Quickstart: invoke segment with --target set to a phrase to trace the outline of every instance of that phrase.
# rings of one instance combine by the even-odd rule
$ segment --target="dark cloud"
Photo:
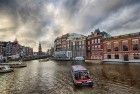
[[[31,44],[35,46],[35,44],[39,42],[37,41],[42,41],[43,47],[46,48],[53,46],[53,41],[56,37],[69,32],[74,32],[86,34],[87,33],[94,28],[101,28],[101,30],[104,30],[110,33],[115,35],[116,33],[114,32],[122,33],[122,29],[124,31],[123,33],[135,32],[140,31],[140,0],[0,0],[0,15],[1,19],[0,20],[5,17],[6,17],[10,20],[7,22],[2,22],[8,26],[0,26],[0,33],[4,32],[0,35],[0,37],[8,39],[7,35],[3,35],[9,33],[10,32],[15,32],[12,37],[16,36],[22,43],[29,45]],[[7,31],[8,33],[3,33]],[[10,34],[9,37],[11,36]]]

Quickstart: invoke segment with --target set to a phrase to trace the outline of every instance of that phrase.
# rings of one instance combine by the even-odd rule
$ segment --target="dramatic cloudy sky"
[[[36,50],[38,45],[38,41],[41,41],[44,51],[50,47],[53,46],[53,42],[56,37],[67,33],[74,32],[87,35],[91,33],[90,32],[95,30],[95,28],[100,28],[101,31],[105,31],[111,34],[111,35],[128,34],[126,33],[140,32],[140,0],[0,0],[0,40],[3,41],[12,41],[16,38],[18,39],[21,44],[33,47],[35,51]]]

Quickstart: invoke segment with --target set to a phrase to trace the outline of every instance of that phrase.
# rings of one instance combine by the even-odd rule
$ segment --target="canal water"
[[[37,60],[33,61],[24,62],[27,63],[27,67],[14,69],[14,72],[10,73],[2,74],[0,74],[0,94],[140,94],[140,64],[101,64],[103,65],[97,64],[92,64],[88,63],[84,64],[82,62],[82,65],[89,69],[92,76],[95,82],[94,87],[91,88],[89,87],[75,88],[72,82],[70,71],[71,66],[76,63],[69,62],[55,61],[38,62],[40,61]]]

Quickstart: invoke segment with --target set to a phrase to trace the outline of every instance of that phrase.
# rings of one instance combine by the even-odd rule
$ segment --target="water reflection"
[[[134,65],[124,64],[118,65],[120,64],[112,65],[104,64],[101,69],[103,78],[108,80],[109,81],[118,82],[123,84],[127,84],[127,85],[140,87],[140,82],[139,84],[140,79],[138,78],[140,78],[140,74],[136,73],[140,71],[139,67],[140,67],[139,65]]]
[[[136,87],[138,91],[140,88],[140,73],[139,75],[140,69],[140,65],[128,64],[114,64],[116,65],[110,64],[101,64],[103,65],[95,64],[90,64],[80,63],[81,64],[88,68],[89,69],[94,79],[95,83],[94,87],[92,88],[85,88],[87,87],[79,88],[75,88],[72,82],[70,71],[71,69],[71,65],[78,64],[79,64],[79,61],[78,63],[72,62],[66,62],[58,61],[60,62],[52,61],[43,62],[33,61],[28,61],[30,62],[25,62],[27,63],[27,67],[23,68],[15,69],[14,72],[5,74],[0,74],[0,94],[49,94],[95,94],[113,94],[109,91],[115,90],[117,90],[112,92],[118,92],[114,94],[120,94],[119,91],[123,88],[121,87],[120,89],[120,86],[128,85],[129,86]],[[129,89],[124,88],[126,89],[123,89],[124,93],[122,94],[130,94],[125,91],[129,91]],[[115,86],[118,84],[116,83],[120,83],[119,86]],[[136,92],[134,89],[132,91]],[[129,93],[131,94],[134,92]]]

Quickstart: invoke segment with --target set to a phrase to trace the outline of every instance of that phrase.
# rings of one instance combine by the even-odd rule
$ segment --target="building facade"
[[[74,59],[76,57],[85,57],[85,48],[86,50],[85,45],[85,38],[87,38],[83,35],[74,33],[67,33],[69,34],[62,35],[62,36],[55,39],[54,44],[54,54],[55,56],[60,58],[63,57],[61,58],[65,57],[63,58]]]
[[[99,29],[97,29],[93,32],[95,33],[91,32],[91,35],[87,36],[86,41],[86,49],[87,47],[86,53],[87,59],[96,60],[103,60],[103,39],[109,37],[110,37],[110,35],[103,31],[102,33]]]
[[[103,46],[103,53],[104,61],[111,61],[126,62],[140,62],[140,31],[139,33],[135,33],[123,35],[113,37],[104,39]]]
[[[1,40],[0,45],[0,58],[2,59],[3,57],[7,57],[11,58],[9,57],[14,58],[18,58],[22,56],[22,57],[25,56],[23,57],[28,56],[32,56],[33,54],[33,49],[30,47],[26,47],[19,44],[17,40],[16,40],[12,42],[8,41],[9,42],[2,42]]]
[[[52,46],[51,49],[48,49],[47,53],[49,56],[53,56],[54,52],[54,48]]]
[[[85,36],[81,36],[81,37],[74,38],[69,41],[71,42],[70,46],[72,53],[73,60],[75,57],[81,57],[85,58],[86,56],[85,57],[86,50],[86,46],[85,45],[86,41],[85,43],[86,37]]]

